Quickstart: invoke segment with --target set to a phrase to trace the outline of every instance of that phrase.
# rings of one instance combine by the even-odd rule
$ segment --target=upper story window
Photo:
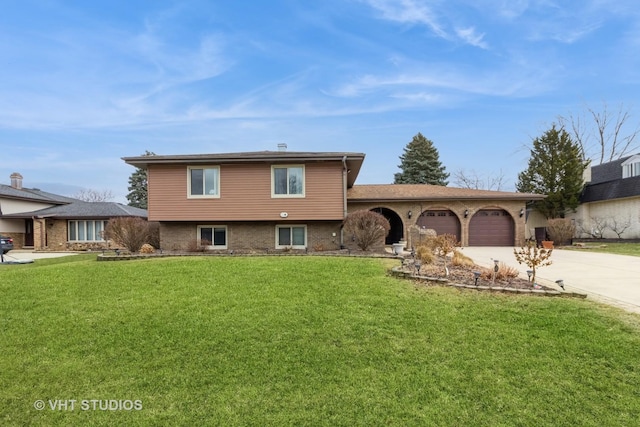
[[[623,172],[622,177],[627,178],[636,176],[640,176],[640,156],[635,156],[622,164]]]
[[[272,166],[272,197],[304,197],[305,191],[304,179],[305,173],[305,169],[303,165],[291,165],[283,166]]]
[[[196,166],[192,167],[188,167],[188,198],[216,198],[220,197],[219,186],[220,188],[219,170],[218,166]]]

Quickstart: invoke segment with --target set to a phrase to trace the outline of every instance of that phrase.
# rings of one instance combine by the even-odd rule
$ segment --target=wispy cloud
[[[458,37],[463,40],[468,44],[474,46],[484,49],[488,49],[488,44],[483,40],[484,36],[484,33],[480,34],[477,33],[475,27],[469,27],[465,28],[458,28],[455,30]]]

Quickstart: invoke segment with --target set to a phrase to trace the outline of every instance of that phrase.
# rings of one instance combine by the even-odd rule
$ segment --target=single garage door
[[[456,240],[460,241],[460,222],[457,216],[451,210],[429,210],[422,213],[418,219],[417,224],[420,228],[432,229],[435,230],[438,235],[445,234],[450,234],[456,236]]]
[[[503,210],[495,209],[486,209],[479,211],[471,218],[469,228],[469,246],[514,246],[515,229],[514,222],[510,214]]]

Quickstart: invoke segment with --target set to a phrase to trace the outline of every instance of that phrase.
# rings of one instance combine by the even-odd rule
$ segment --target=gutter
[[[347,175],[348,171],[346,162],[348,157],[345,155],[342,159],[343,169],[342,173],[343,193],[343,220],[346,219],[347,213]],[[340,246],[343,247],[344,245],[344,234],[343,229],[341,226],[340,235]]]

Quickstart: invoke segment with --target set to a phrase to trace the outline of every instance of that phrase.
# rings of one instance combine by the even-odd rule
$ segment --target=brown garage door
[[[485,209],[477,212],[471,219],[469,227],[469,246],[514,246],[514,222],[512,218],[506,211],[497,209]]]
[[[460,223],[458,218],[451,210],[430,210],[423,212],[416,222],[421,228],[434,229],[438,235],[445,234],[450,234],[455,236],[458,241],[460,240]]]

